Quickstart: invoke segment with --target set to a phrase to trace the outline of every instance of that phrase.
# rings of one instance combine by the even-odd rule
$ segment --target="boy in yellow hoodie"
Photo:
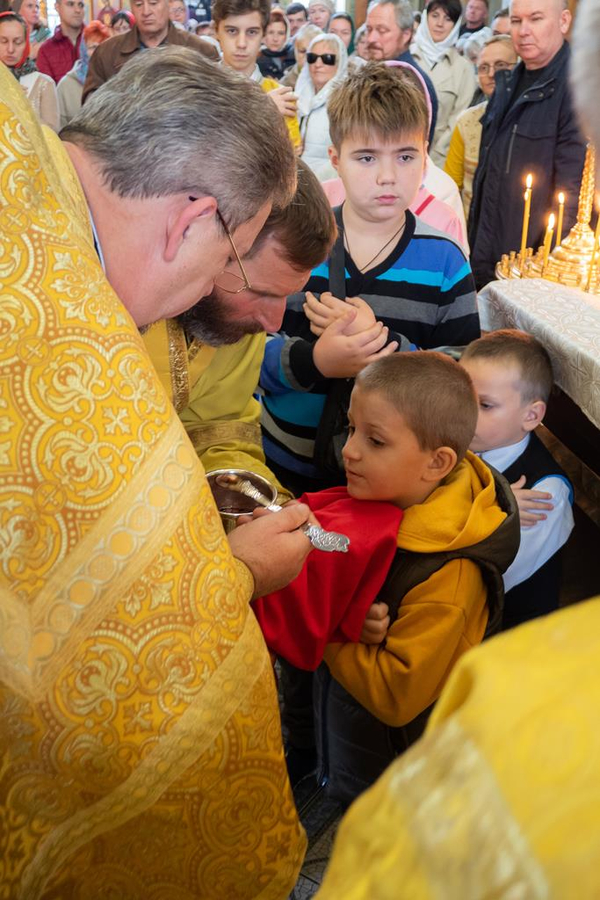
[[[321,759],[337,796],[349,799],[376,778],[393,756],[413,741],[424,725],[426,712],[436,700],[452,668],[463,653],[481,641],[487,631],[499,628],[503,600],[502,574],[517,553],[519,538],[518,513],[508,485],[469,450],[477,422],[478,404],[470,376],[450,358],[430,350],[391,355],[368,366],[357,377],[349,409],[350,434],[343,451],[349,497],[356,501],[384,502],[404,510],[396,538],[397,548],[378,597],[388,603],[392,620],[384,643],[373,646],[338,636],[324,648],[324,659],[333,680],[321,669],[318,681],[327,684],[317,708],[321,729]],[[306,621],[322,601],[320,568],[330,564],[325,554],[311,554],[312,580],[293,598],[294,583],[278,595],[281,602],[254,605],[268,644],[283,656],[297,634],[306,643]],[[327,529],[335,529],[335,521],[327,520]],[[323,607],[327,612],[331,605],[326,597]]]

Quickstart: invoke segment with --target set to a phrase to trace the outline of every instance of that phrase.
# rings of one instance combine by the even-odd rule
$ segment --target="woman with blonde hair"
[[[306,65],[301,71],[296,87],[302,144],[301,159],[321,178],[330,178],[330,171],[328,149],[331,144],[327,103],[334,87],[346,77],[348,64],[346,47],[341,39],[333,33],[318,34],[309,44],[306,56]]]
[[[313,38],[322,33],[318,27],[308,22],[298,30],[293,43],[294,50],[295,64],[286,74],[281,80],[281,84],[295,88],[300,73],[306,62],[306,54],[308,46]]]

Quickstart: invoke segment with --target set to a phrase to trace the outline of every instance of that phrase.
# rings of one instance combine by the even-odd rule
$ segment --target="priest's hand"
[[[306,505],[294,502],[290,502],[280,512],[272,513],[266,510],[257,510],[252,518],[244,517],[238,527],[228,535],[233,555],[246,564],[253,576],[255,584],[253,599],[283,588],[298,575],[312,546],[307,536],[299,529],[309,521],[310,511]]]

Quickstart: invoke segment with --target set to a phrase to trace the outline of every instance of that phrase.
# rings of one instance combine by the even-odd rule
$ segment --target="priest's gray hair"
[[[574,100],[581,120],[583,132],[588,135],[596,149],[596,167],[600,179],[600,108],[598,100],[600,96],[600,59],[598,39],[600,32],[600,0],[581,0],[577,7],[572,39],[573,56],[571,62],[571,83],[574,95]]]
[[[196,51],[180,47],[167,47],[141,52],[90,97],[80,112],[60,133],[61,139],[78,145],[97,162],[106,187],[119,196],[139,199],[184,193],[194,196],[214,196],[231,230],[252,218],[269,200],[277,208],[291,202],[296,186],[296,164],[293,149],[283,117],[257,84],[210,61]]]

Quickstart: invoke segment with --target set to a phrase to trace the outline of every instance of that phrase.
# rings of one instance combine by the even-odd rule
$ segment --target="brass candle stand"
[[[535,252],[532,248],[526,248],[524,260],[519,252],[514,251],[504,255],[496,266],[496,277],[501,280],[517,278],[541,278],[573,288],[579,288],[589,293],[600,294],[600,249],[594,253],[595,235],[590,225],[593,208],[595,181],[595,154],[593,145],[588,143],[587,147],[579,199],[577,221],[565,239],[550,253],[546,265],[543,267],[543,246]]]

